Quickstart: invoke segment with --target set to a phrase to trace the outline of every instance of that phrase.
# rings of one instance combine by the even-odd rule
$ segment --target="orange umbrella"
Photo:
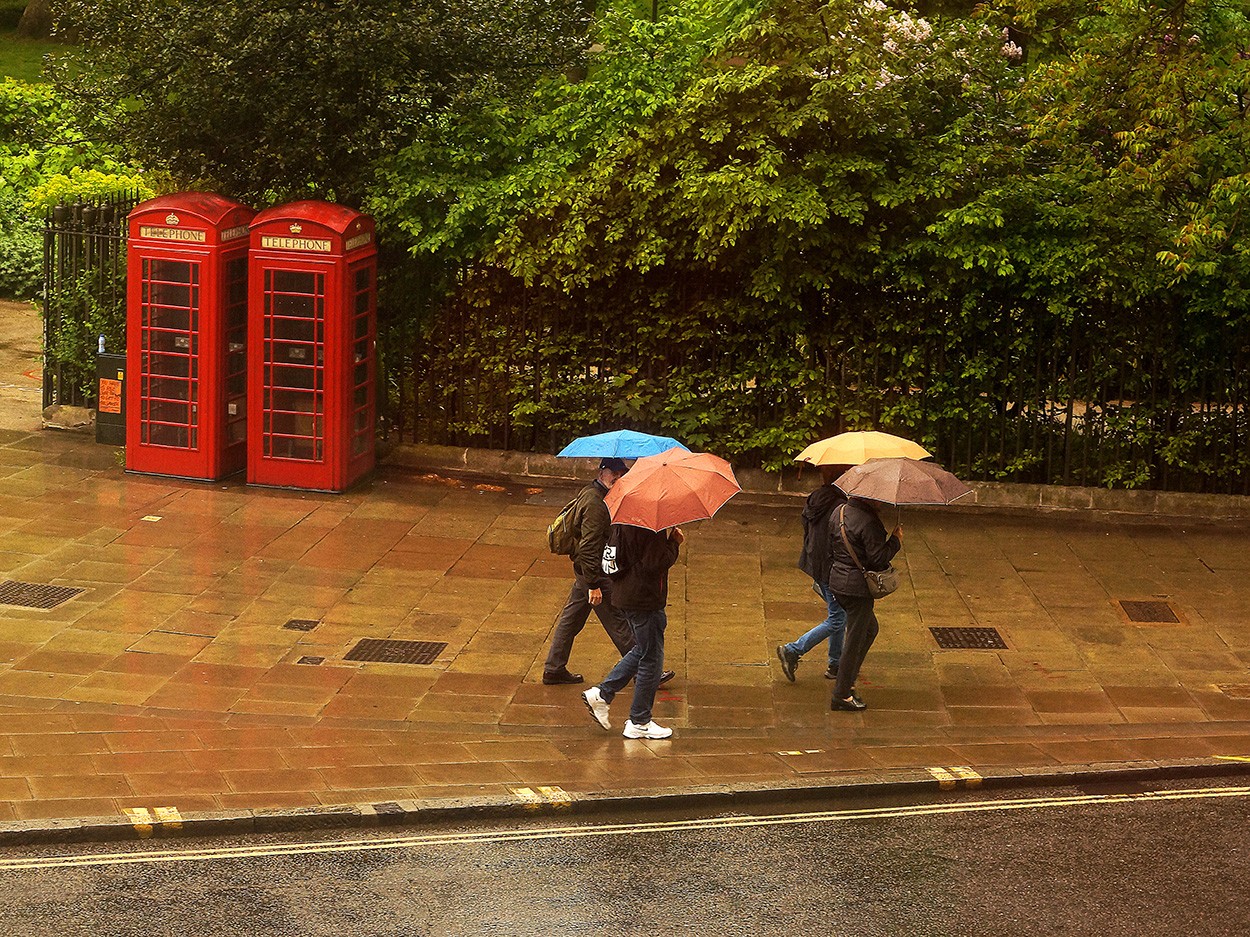
[[[614,522],[658,531],[692,521],[710,518],[731,497],[741,490],[730,466],[725,460],[707,453],[694,453],[678,449],[671,449],[663,453],[638,459],[628,473],[616,482],[604,499]]]

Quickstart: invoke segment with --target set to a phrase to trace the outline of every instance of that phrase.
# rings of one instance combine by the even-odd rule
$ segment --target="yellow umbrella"
[[[809,445],[796,457],[795,462],[805,462],[816,465],[859,465],[873,458],[906,458],[918,460],[932,457],[930,453],[917,444],[901,437],[877,431],[855,431],[842,433]]]

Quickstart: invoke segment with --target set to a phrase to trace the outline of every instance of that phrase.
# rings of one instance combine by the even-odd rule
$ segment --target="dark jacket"
[[[608,489],[596,479],[579,493],[572,520],[577,539],[572,558],[575,575],[585,581],[589,589],[600,589],[608,579],[603,573],[601,564],[603,551],[609,532],[611,521],[604,499]]]
[[[886,569],[901,547],[897,537],[889,536],[876,513],[861,501],[853,498],[842,508],[834,509],[829,520],[830,567],[828,575],[828,587],[837,595],[870,597],[863,575],[848,552],[841,536],[839,520],[843,512],[847,537],[865,569],[881,571]]]
[[[662,532],[658,533],[644,528],[625,525],[615,525],[618,542],[617,562],[623,573],[613,583],[613,604],[619,608],[635,611],[661,611],[667,605],[668,583],[668,571],[678,558],[679,545]]]
[[[829,518],[836,507],[847,500],[845,494],[831,482],[818,487],[808,496],[802,515],[804,540],[798,567],[817,582],[823,583],[827,581],[829,561]]]

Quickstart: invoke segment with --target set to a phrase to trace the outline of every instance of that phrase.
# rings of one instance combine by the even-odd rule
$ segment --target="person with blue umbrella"
[[[602,573],[601,560],[610,525],[609,512],[603,500],[608,491],[628,470],[626,460],[675,448],[687,449],[674,439],[624,430],[577,438],[557,454],[561,458],[600,458],[598,473],[592,483],[583,489],[573,503],[569,519],[573,542],[571,555],[574,577],[568,598],[557,619],[541,682],[547,685],[579,684],[584,682],[584,675],[567,669],[574,641],[583,629],[592,610],[623,657],[635,646],[633,633],[622,612],[611,603],[611,581]],[[661,685],[676,676],[671,670],[661,674]]]

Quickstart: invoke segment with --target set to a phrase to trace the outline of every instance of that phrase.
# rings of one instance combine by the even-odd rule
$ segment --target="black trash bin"
[[[125,354],[99,353],[97,357],[97,401],[95,425],[97,443],[119,446],[124,446],[126,441],[124,402],[124,388],[127,359]]]

